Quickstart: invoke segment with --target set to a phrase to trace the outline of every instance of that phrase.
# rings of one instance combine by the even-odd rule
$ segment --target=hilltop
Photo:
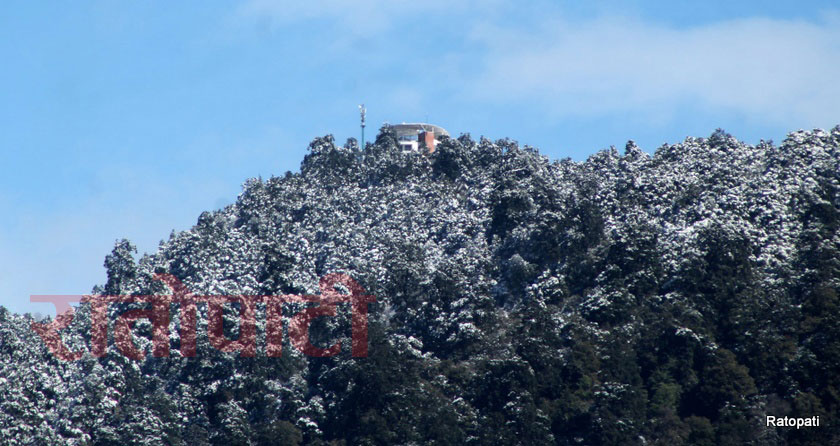
[[[173,308],[172,357],[131,361],[110,347],[107,356],[61,363],[48,352],[25,318],[0,309],[0,432],[8,444],[361,444],[807,444],[840,441],[838,424],[807,431],[764,427],[764,415],[840,417],[840,126],[833,129],[793,132],[781,143],[744,144],[723,131],[658,148],[651,156],[629,141],[622,153],[611,147],[582,162],[552,161],[515,141],[444,137],[431,155],[404,152],[387,126],[364,150],[351,140],[341,147],[329,136],[314,139],[298,173],[246,182],[236,204],[200,215],[194,228],[174,234],[135,263],[131,242],[120,240],[106,259],[107,280],[93,291],[106,294],[151,294],[166,291],[153,275],[171,273],[197,294],[317,294],[319,279],[329,273],[347,273],[378,299],[369,306],[369,357],[351,358],[346,342],[339,356],[312,359],[286,344],[281,358],[243,358],[218,351],[200,340],[197,358],[179,358],[178,319]],[[342,309],[338,317],[317,319],[311,336],[321,347],[350,336],[349,314]],[[82,306],[64,339],[78,348],[88,342],[89,308]],[[152,338],[148,323],[136,326],[137,337]],[[264,317],[258,317],[258,331],[264,339]]]

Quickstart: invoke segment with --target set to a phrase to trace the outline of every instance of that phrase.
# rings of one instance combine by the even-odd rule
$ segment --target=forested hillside
[[[840,129],[792,132],[782,144],[746,145],[722,131],[659,148],[651,156],[629,142],[622,153],[604,149],[584,162],[553,161],[510,140],[445,139],[431,155],[402,152],[390,128],[384,126],[374,143],[361,150],[353,139],[338,147],[331,136],[314,139],[298,173],[247,181],[235,205],[201,215],[193,229],[173,234],[155,252],[136,259],[133,246],[123,239],[106,258],[107,279],[93,292],[112,295],[170,293],[154,274],[171,273],[195,293],[264,295],[318,293],[319,277],[346,272],[378,300],[369,305],[369,354],[363,358],[350,357],[350,309],[340,305],[338,316],[316,318],[310,337],[322,348],[342,339],[342,353],[324,358],[307,357],[287,342],[279,359],[265,355],[265,307],[257,308],[259,351],[253,359],[217,350],[206,342],[206,309],[201,309],[197,356],[179,357],[179,308],[172,306],[170,358],[152,357],[150,322],[139,320],[133,331],[149,353],[141,362],[124,357],[112,344],[104,358],[88,354],[76,361],[58,361],[30,326],[32,319],[0,309],[0,444],[143,445],[378,444],[429,445],[775,445],[840,445]],[[82,304],[62,339],[74,350],[86,349],[90,339],[90,307]],[[819,429],[765,427],[765,415],[822,418]],[[238,312],[229,307],[227,331],[235,339]],[[111,321],[132,304],[111,305]],[[285,318],[304,308],[300,303],[287,305]]]

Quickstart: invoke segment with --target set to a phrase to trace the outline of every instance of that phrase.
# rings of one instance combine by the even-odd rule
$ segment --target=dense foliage
[[[361,150],[352,139],[342,148],[330,136],[314,139],[298,173],[247,182],[236,204],[200,216],[194,228],[173,235],[154,253],[135,260],[133,245],[121,240],[106,259],[107,281],[95,293],[167,293],[152,274],[173,273],[195,292],[210,294],[317,293],[319,276],[345,271],[379,299],[370,306],[369,357],[351,358],[346,343],[339,356],[312,359],[286,344],[281,358],[244,358],[212,349],[200,330],[197,358],[178,357],[178,308],[172,308],[172,357],[132,361],[111,348],[106,356],[62,363],[52,356],[29,326],[31,319],[0,310],[0,436],[2,444],[153,445],[347,444],[700,445],[738,444],[793,445],[840,443],[840,223],[840,129],[793,133],[779,146],[766,142],[748,146],[722,131],[659,148],[652,157],[629,142],[622,156],[614,148],[594,154],[585,162],[551,162],[533,149],[508,140],[445,139],[433,154],[404,153],[386,126],[373,144]],[[350,337],[348,308],[335,317],[317,319],[310,330],[320,346]],[[799,430],[765,426],[764,415],[822,417],[821,428]],[[77,349],[88,341],[89,309],[83,305],[62,338]],[[138,322],[135,336],[151,351],[149,323]],[[231,307],[227,329],[235,338],[237,316]],[[112,319],[127,306],[113,305]]]

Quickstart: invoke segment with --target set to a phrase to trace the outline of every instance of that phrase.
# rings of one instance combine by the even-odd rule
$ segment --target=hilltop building
[[[441,127],[435,125],[424,123],[404,123],[391,126],[396,133],[400,146],[406,151],[419,151],[422,143],[424,143],[428,154],[434,152],[436,144],[440,142],[440,136],[449,136],[449,133]]]

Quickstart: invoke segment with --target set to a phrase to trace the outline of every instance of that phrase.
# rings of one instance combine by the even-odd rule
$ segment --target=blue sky
[[[431,121],[453,132],[512,139],[537,147],[549,157],[582,160],[598,150],[634,139],[645,151],[692,136],[706,136],[719,127],[752,144],[762,138],[780,141],[789,130],[836,126],[840,120],[840,15],[830,1],[576,2],[358,0],[291,2],[255,0],[239,2],[19,2],[2,6],[0,26],[0,304],[15,311],[51,312],[47,304],[29,304],[29,294],[79,294],[104,281],[103,259],[118,238],[128,237],[143,251],[152,251],[171,231],[189,229],[201,212],[233,203],[245,179],[297,170],[311,138],[332,132],[339,142],[358,135],[358,103],[367,104],[370,137],[383,122]]]

